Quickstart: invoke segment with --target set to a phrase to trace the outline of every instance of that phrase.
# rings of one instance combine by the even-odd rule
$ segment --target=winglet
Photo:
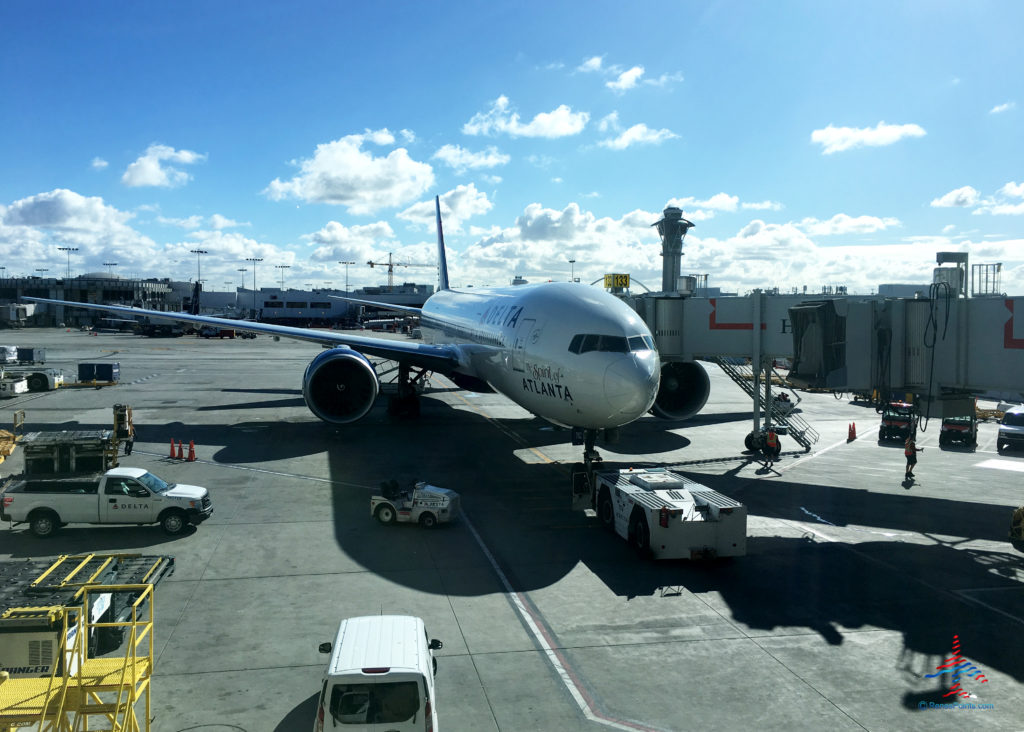
[[[449,284],[447,266],[439,200],[439,196],[435,196],[436,214],[438,245],[438,263],[439,271],[438,290],[445,290],[449,289]]]

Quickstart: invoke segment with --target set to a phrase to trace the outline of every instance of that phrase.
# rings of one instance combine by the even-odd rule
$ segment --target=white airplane
[[[319,418],[334,425],[356,422],[370,411],[381,389],[371,356],[399,363],[398,395],[388,403],[391,414],[419,414],[419,391],[426,373],[442,373],[463,389],[481,392],[497,391],[534,414],[560,426],[583,430],[585,469],[598,457],[593,448],[598,431],[618,428],[648,413],[657,397],[665,409],[654,408],[658,416],[678,416],[679,396],[694,397],[674,374],[659,396],[661,365],[650,330],[638,314],[613,295],[587,285],[566,282],[461,290],[449,289],[439,202],[436,198],[440,288],[419,308],[342,298],[419,315],[423,344],[186,313],[173,313],[122,306],[89,304],[41,298],[23,298],[31,301],[255,332],[320,343],[328,348],[314,358],[304,372],[302,390],[306,405]],[[698,410],[707,396],[706,375],[697,390]]]

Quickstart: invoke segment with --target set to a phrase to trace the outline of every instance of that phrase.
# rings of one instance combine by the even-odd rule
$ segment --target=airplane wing
[[[124,306],[94,304],[33,297],[22,297],[28,301],[73,307],[103,312],[109,312],[169,321],[213,326],[260,333],[318,343],[325,346],[346,346],[363,354],[397,361],[444,374],[453,372],[460,364],[458,348],[448,345],[432,345],[353,335],[327,331],[192,314],[180,312],[175,313]]]
[[[422,311],[421,309],[413,306],[397,305],[397,304],[373,301],[334,295],[329,295],[330,298],[337,299],[358,304],[374,306],[382,309],[400,312],[406,312],[411,314],[420,315]]]

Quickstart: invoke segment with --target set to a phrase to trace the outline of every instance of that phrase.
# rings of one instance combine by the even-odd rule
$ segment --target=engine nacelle
[[[372,364],[361,354],[347,347],[338,347],[324,351],[311,361],[303,376],[303,396],[308,407],[317,417],[329,423],[342,424],[353,422],[363,417],[373,406],[380,389],[379,379]]]
[[[685,420],[698,413],[706,403],[710,390],[710,382],[707,373],[701,365],[695,362],[667,362],[662,365],[660,386],[651,413],[660,418],[672,420]]]

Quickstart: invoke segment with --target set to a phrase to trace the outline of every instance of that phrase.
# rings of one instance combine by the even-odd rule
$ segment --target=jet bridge
[[[790,358],[793,362],[789,380],[801,387],[883,394],[915,393],[920,413],[928,417],[945,417],[972,413],[974,395],[988,391],[1023,393],[1024,384],[1024,297],[957,297],[933,286],[933,298],[903,299],[852,296],[828,298],[755,293],[746,297],[705,298],[656,295],[637,296],[631,303],[650,327],[666,369],[703,360],[728,364],[737,358],[749,359],[754,372],[733,377],[754,399],[754,429],[759,430],[758,416],[764,402],[773,405],[773,393],[762,386],[770,380],[772,360]],[[783,423],[782,414],[770,420]]]

